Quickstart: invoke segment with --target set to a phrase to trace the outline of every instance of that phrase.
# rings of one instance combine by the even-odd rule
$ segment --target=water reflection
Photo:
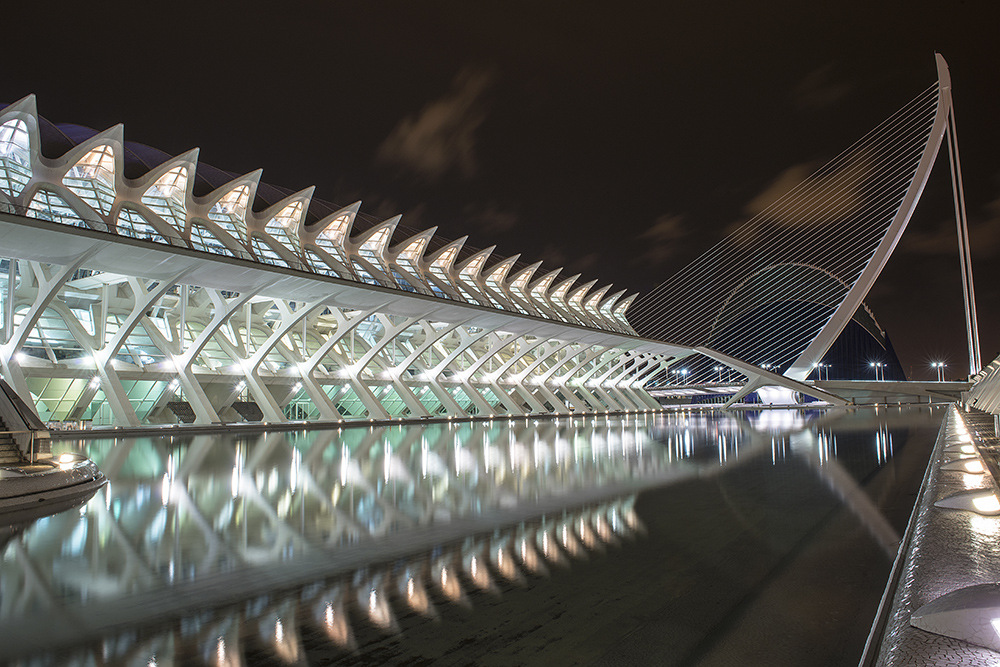
[[[634,509],[636,494],[644,488],[708,476],[755,458],[803,457],[887,545],[893,538],[848,471],[837,462],[837,436],[823,428],[821,414],[781,418],[776,410],[745,417],[696,412],[630,419],[523,420],[266,434],[255,438],[209,437],[88,441],[63,446],[95,459],[111,483],[83,509],[42,519],[11,541],[0,564],[0,620],[6,637],[21,637],[0,647],[0,660],[15,657],[39,638],[54,612],[68,618],[67,631],[40,641],[70,648],[102,637],[101,659],[133,664],[171,664],[179,654],[212,665],[243,665],[247,651],[259,651],[282,664],[305,664],[301,625],[304,618],[334,646],[347,652],[356,648],[359,623],[386,635],[400,632],[403,617],[438,618],[446,606],[472,607],[474,595],[493,595],[622,545],[645,531]],[[880,463],[892,455],[891,434],[878,432],[874,454]]]

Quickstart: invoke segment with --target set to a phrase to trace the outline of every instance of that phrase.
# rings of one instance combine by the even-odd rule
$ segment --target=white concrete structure
[[[374,223],[359,212],[360,202],[340,209],[312,199],[312,188],[290,194],[260,182],[260,170],[237,178],[198,162],[197,149],[175,157],[126,141],[121,125],[95,134],[77,126],[54,126],[38,116],[33,96],[0,109],[0,364],[4,378],[48,421],[91,420],[94,424],[130,426],[182,420],[205,424],[238,419],[234,406],[250,420],[327,420],[649,410],[660,406],[642,390],[644,380],[686,349],[638,338],[623,315],[633,298],[604,287],[517,263],[517,256],[491,260],[491,249],[462,254],[465,238],[435,248],[434,229],[412,234],[399,230],[400,216]],[[43,141],[64,149],[58,158],[43,155]]]

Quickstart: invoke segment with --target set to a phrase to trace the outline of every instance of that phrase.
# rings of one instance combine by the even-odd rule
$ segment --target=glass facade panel
[[[142,196],[141,202],[148,207],[178,231],[183,232],[186,224],[186,196],[188,176],[187,167],[179,166],[172,169],[159,178]]]
[[[29,136],[26,123],[22,120],[16,119],[5,122],[0,127],[0,190],[11,196],[18,196],[31,178],[32,174],[30,163]]]
[[[163,243],[169,243],[140,213],[127,208],[122,208],[119,212],[116,224],[117,230],[120,235]]]
[[[418,291],[401,273],[394,269],[392,269],[392,276],[395,280],[400,288],[407,292],[417,293]]]
[[[265,263],[278,266],[287,266],[287,262],[273,249],[267,241],[258,235],[254,235],[251,240],[252,249],[258,260]]]
[[[192,223],[190,240],[193,248],[205,252],[216,254],[233,256],[233,252],[219,241],[216,237],[213,232],[203,225],[196,223]]]
[[[346,260],[343,249],[343,248],[338,244],[322,234],[317,237],[315,242],[316,246],[322,249],[332,256],[335,259],[346,265]]]
[[[28,216],[74,226],[85,228],[89,227],[72,207],[63,199],[52,191],[42,189],[37,191],[29,204]]]
[[[317,240],[317,244],[322,246],[321,239],[326,241],[342,249],[347,227],[351,219],[347,213],[338,217],[322,232]]]
[[[243,241],[246,237],[246,227],[245,220],[249,199],[250,188],[247,184],[235,188],[213,205],[208,214],[209,219],[237,239]]]
[[[351,276],[343,273],[332,267],[318,254],[311,250],[307,249],[305,255],[307,262],[314,271],[322,275],[351,279]]]
[[[289,230],[294,229],[301,218],[303,210],[303,201],[297,201],[285,207],[266,224],[265,231],[281,244],[286,247],[297,253],[299,246],[297,238],[293,238],[289,233]]]
[[[384,250],[389,237],[390,228],[383,228],[375,233],[361,246],[360,251],[366,257],[370,256],[379,261],[381,261]]]
[[[72,167],[63,179],[63,184],[87,203],[93,209],[105,215],[109,214],[113,208],[115,197],[115,168],[113,148],[108,144],[89,151],[77,164]]]
[[[359,262],[354,260],[353,264],[358,280],[369,284],[376,285],[382,284]]]

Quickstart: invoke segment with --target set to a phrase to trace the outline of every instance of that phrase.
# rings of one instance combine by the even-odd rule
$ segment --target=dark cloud
[[[539,277],[550,271],[560,267],[565,267],[567,263],[567,255],[565,249],[561,246],[553,244],[547,244],[537,256],[543,261],[543,266],[536,272],[535,277]]]
[[[472,203],[465,206],[462,212],[465,224],[470,231],[475,230],[484,238],[488,239],[511,230],[516,226],[519,220],[518,214],[509,210],[501,209],[494,201],[484,205]]]
[[[660,216],[638,236],[646,250],[632,261],[641,264],[660,265],[681,253],[681,244],[692,234],[691,226],[685,223],[684,216],[665,214]]]
[[[840,81],[834,81],[832,77],[833,65],[828,65],[812,71],[793,89],[792,94],[795,105],[800,109],[822,109],[833,105],[848,95],[854,89],[851,84]]]
[[[584,283],[598,276],[590,274],[599,267],[601,260],[601,255],[597,252],[592,252],[575,258],[568,266],[567,270],[570,274],[577,273],[584,273],[577,282]]]
[[[812,162],[800,163],[785,170],[768,186],[745,206],[745,212],[751,217],[763,214],[763,219],[786,226],[820,222],[832,223],[846,219],[860,209],[864,204],[863,189],[871,168],[863,155],[849,162],[843,167],[833,172],[818,176],[814,174],[818,165]],[[810,191],[811,195],[806,201],[794,205],[774,206],[783,198],[797,188]]]
[[[941,221],[934,229],[908,229],[902,238],[899,249],[903,253],[931,256],[954,256],[957,252],[957,231],[954,219]],[[969,238],[974,259],[994,259],[1000,252],[1000,197],[986,205],[982,213],[969,221]]]
[[[379,147],[376,157],[378,163],[400,167],[428,181],[435,181],[455,168],[466,178],[472,177],[477,171],[476,148],[476,133],[486,117],[482,97],[492,81],[492,73],[467,67],[456,76],[448,93],[441,98],[426,105],[418,115],[402,119]]]

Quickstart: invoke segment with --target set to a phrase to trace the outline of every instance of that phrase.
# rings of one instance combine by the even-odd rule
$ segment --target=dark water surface
[[[523,420],[270,434],[248,437],[141,438],[57,443],[55,451],[81,451],[96,461],[112,482],[84,506],[7,531],[0,567],[0,660],[17,664],[166,664],[723,665],[856,665],[920,483],[944,409],[905,409],[735,414],[684,412],[624,419]]]

